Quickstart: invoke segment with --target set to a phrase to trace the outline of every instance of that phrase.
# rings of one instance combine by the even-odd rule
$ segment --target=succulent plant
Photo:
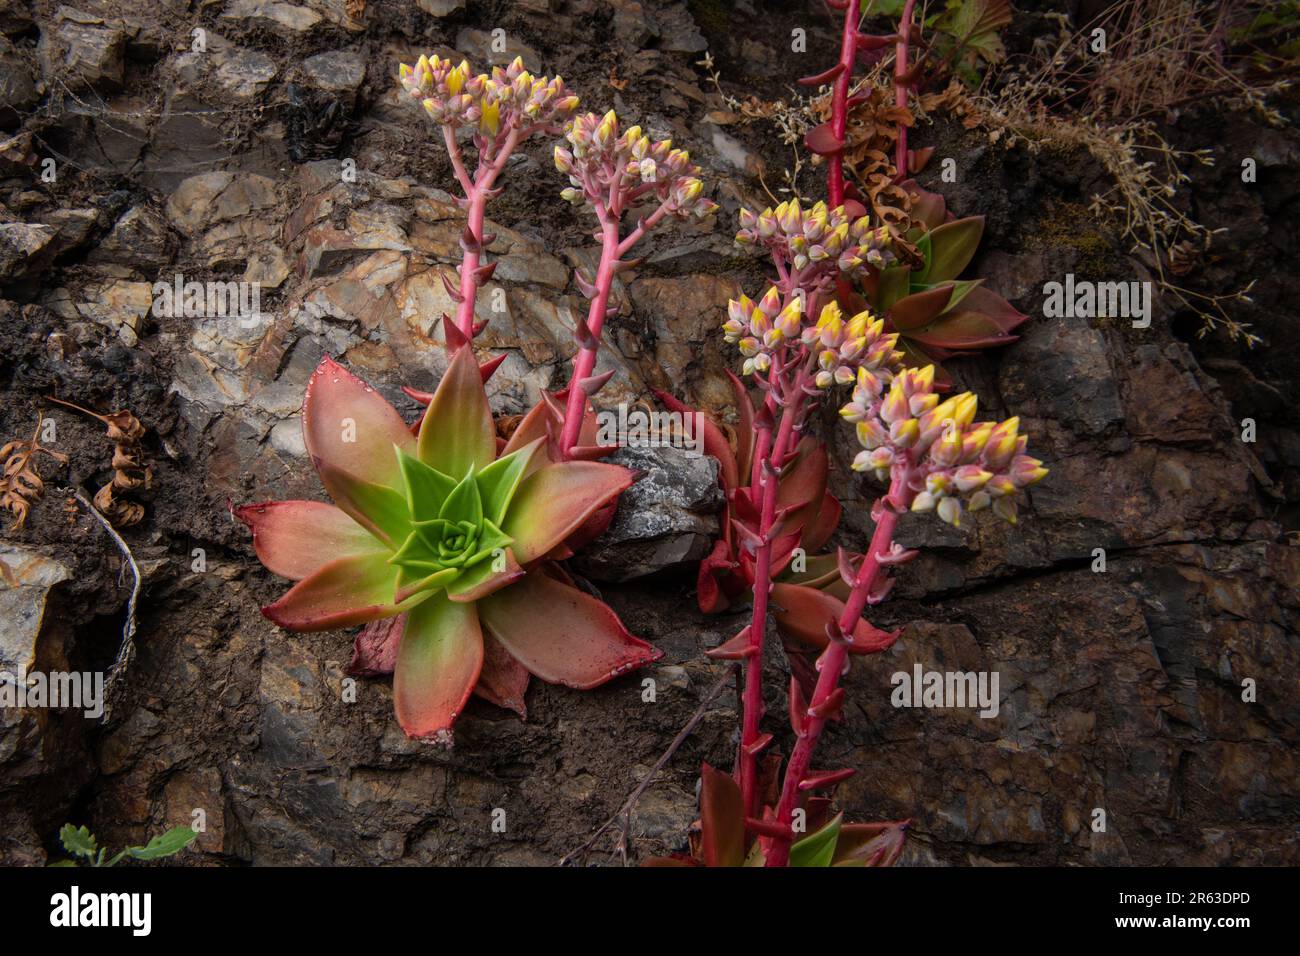
[[[904,184],[914,198],[911,213],[913,225],[906,235],[924,261],[916,270],[905,265],[894,265],[864,276],[860,283],[865,297],[852,293],[841,296],[846,309],[870,308],[886,319],[889,330],[898,333],[898,348],[904,353],[907,366],[922,367],[951,357],[1011,343],[1018,337],[1011,333],[1028,318],[998,294],[984,287],[982,279],[958,279],[973,257],[983,236],[984,218],[980,216],[949,220],[944,198],[936,193],[926,192],[911,182]],[[940,368],[937,379],[944,385],[949,380]]]
[[[725,867],[764,866],[769,841],[761,836],[751,843],[746,836],[747,823],[741,789],[732,776],[705,763],[701,771],[700,822],[691,835],[691,853],[649,859],[642,865],[650,867]],[[828,801],[818,797],[807,809],[809,834],[794,843],[790,850],[789,865],[795,867],[891,867],[901,854],[909,821],[860,824],[844,823],[842,814],[828,818]],[[749,820],[749,827],[761,830],[764,822]]]
[[[304,441],[324,487],[336,504],[290,501],[245,505],[235,513],[251,528],[258,557],[269,570],[298,582],[262,613],[287,630],[326,630],[405,615],[394,668],[395,710],[402,729],[413,738],[450,743],[452,724],[480,679],[498,684],[517,666],[548,682],[587,689],[661,656],[654,647],[631,636],[608,607],[547,570],[544,562],[633,482],[633,474],[620,466],[597,462],[553,462],[544,449],[546,438],[518,434],[500,450],[479,367],[468,346],[455,353],[415,433],[383,396],[325,356],[309,383],[303,409]]]

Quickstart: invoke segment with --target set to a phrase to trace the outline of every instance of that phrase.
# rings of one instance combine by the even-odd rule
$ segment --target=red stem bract
[[[847,657],[847,643],[832,640],[818,660],[819,674],[812,698],[809,703],[804,733],[798,739],[786,769],[776,816],[779,825],[790,828],[800,793],[800,785],[807,775],[826,717],[816,715],[838,687]],[[908,488],[911,469],[904,467],[896,472],[888,493],[879,503],[879,517],[866,555],[855,579],[854,585],[837,624],[842,634],[851,636],[865,607],[880,568],[879,556],[890,550],[899,514],[895,509],[907,509],[914,494]],[[792,836],[778,835],[773,837],[764,865],[772,867],[787,866]]]
[[[578,443],[587,397],[581,383],[593,373],[596,362],[600,337],[607,309],[620,249],[618,221],[607,214],[601,218],[601,232],[602,238],[601,255],[595,280],[596,295],[592,298],[586,320],[586,326],[590,337],[588,342],[580,345],[574,361],[574,370],[569,383],[566,409],[561,440],[561,452],[565,458]]]

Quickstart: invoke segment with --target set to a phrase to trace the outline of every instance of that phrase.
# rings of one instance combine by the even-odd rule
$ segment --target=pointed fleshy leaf
[[[442,504],[438,517],[444,520],[455,522],[465,521],[476,527],[483,523],[484,515],[482,501],[477,482],[473,475],[466,475],[453,489]]]
[[[734,566],[729,545],[725,540],[720,539],[715,542],[712,552],[701,561],[697,577],[697,603],[703,613],[709,614],[721,612],[730,605],[730,601],[719,580],[734,573]]]
[[[523,565],[545,555],[575,532],[590,516],[632,484],[634,476],[630,470],[616,465],[594,462],[564,462],[546,466],[524,480],[515,495],[501,529],[513,538],[515,557]]]
[[[394,602],[398,569],[387,563],[385,553],[341,557],[329,562],[296,584],[278,600],[261,611],[266,617],[286,629],[300,631],[324,630],[349,626],[392,616],[413,606],[418,600],[401,603]]]
[[[1013,331],[1027,320],[1028,316],[1017,309],[1007,300],[997,292],[981,286],[970,290],[962,302],[963,308],[984,314],[990,318],[1002,332],[1009,333]]]
[[[629,634],[611,609],[598,600],[543,573],[535,572],[477,603],[483,625],[529,672],[545,681],[582,689],[592,688],[630,670],[658,659],[663,652]]]
[[[423,602],[409,613],[400,644],[394,674],[395,711],[400,725],[409,738],[450,744],[450,727],[463,708],[479,677],[484,653],[481,632],[474,606],[451,602],[443,594],[436,594]]]
[[[509,547],[500,548],[500,561],[495,556],[476,564],[464,572],[447,590],[450,599],[460,603],[473,603],[522,578],[525,573],[518,563]]]
[[[944,315],[925,327],[907,332],[907,337],[925,346],[944,348],[956,350],[986,348],[1013,342],[1017,337],[1003,332],[989,315],[968,310],[961,309]]]
[[[746,625],[736,635],[719,645],[704,652],[707,657],[717,660],[743,660],[757,655],[760,649],[752,645],[750,638],[752,631],[751,625]]]
[[[815,588],[819,588],[838,577],[839,572],[836,555],[832,554],[809,555],[804,572],[795,572],[788,570],[783,574],[782,579],[785,583],[794,584]]]
[[[842,821],[842,815],[838,815],[816,832],[800,840],[792,845],[789,852],[789,867],[829,867],[833,859]]]
[[[826,491],[816,515],[804,523],[801,544],[807,551],[817,551],[824,547],[838,526],[842,512],[842,506],[834,495]]]
[[[732,387],[738,420],[735,430],[737,446],[735,453],[738,475],[741,481],[748,480],[751,472],[755,433],[755,415],[753,405],[745,385],[735,374],[728,370],[727,375]]]
[[[303,404],[302,423],[305,446],[313,460],[365,481],[396,488],[401,485],[393,446],[411,451],[415,443],[402,417],[383,396],[325,355],[309,380]]]
[[[551,429],[559,426],[560,422],[555,421],[552,408],[545,400],[541,400],[525,414],[516,427],[501,453],[504,456],[515,452],[540,439],[544,440],[549,437]],[[537,456],[535,467],[544,463],[543,456]]]
[[[836,136],[831,124],[827,122],[819,125],[808,130],[804,139],[805,146],[809,151],[821,155],[830,155],[841,152],[844,147],[844,142]]]
[[[923,291],[915,292],[895,302],[888,312],[888,318],[894,330],[907,334],[932,322],[941,315],[948,306],[953,292],[953,284],[945,283]]]
[[[472,469],[484,468],[496,458],[495,429],[480,371],[471,349],[462,347],[454,356],[428,407],[418,438],[418,456],[420,460],[441,472],[459,480]]]
[[[478,682],[473,690],[475,694],[495,705],[512,711],[525,720],[527,716],[525,696],[531,674],[488,632],[484,631],[482,635],[484,652],[483,663]]]
[[[887,867],[893,865],[902,854],[906,833],[910,820],[890,822],[842,825],[837,842],[833,865],[844,866]]]
[[[799,508],[813,501],[819,505],[825,492],[828,472],[828,457],[825,444],[806,437],[800,442],[799,455],[793,466],[787,467],[779,480],[777,498],[777,508]]]
[[[393,617],[367,623],[354,640],[353,655],[346,672],[351,676],[364,677],[387,675],[393,672],[401,636],[406,620],[406,614],[400,614]]]
[[[985,221],[983,216],[975,216],[940,224],[928,233],[930,240],[930,250],[925,268],[913,277],[913,284],[932,284],[955,279],[966,267],[974,256],[982,236]]]
[[[404,494],[387,485],[370,482],[317,460],[315,466],[323,486],[339,508],[391,548],[396,549],[406,539],[410,529],[409,511]],[[396,457],[390,448],[389,453],[396,466]]]
[[[705,763],[701,770],[701,854],[706,867],[738,867],[744,864],[745,826],[745,811],[741,790],[732,776]]]
[[[811,647],[824,648],[828,642],[825,626],[838,620],[844,611],[844,603],[826,591],[794,584],[775,583],[771,593],[771,599],[775,605],[774,616],[783,634]],[[874,627],[864,619],[859,618],[848,648],[850,654],[863,654],[880,652],[891,646],[898,637],[898,632],[886,632]]]
[[[497,524],[501,524],[521,480],[528,471],[532,459],[544,443],[545,438],[538,438],[523,447],[496,460],[477,473],[475,477],[479,489],[485,516]]]
[[[458,479],[448,476],[406,453],[398,451],[400,469],[412,519],[419,521],[435,519],[439,516],[443,504],[458,484]]]
[[[385,544],[334,505],[312,501],[290,500],[245,505],[235,509],[235,514],[252,531],[254,548],[263,565],[274,574],[295,580],[305,578],[327,562],[345,555],[386,551]]]
[[[426,574],[403,566],[397,572],[395,597],[398,602],[418,603],[419,596],[437,592],[456,581],[462,573],[459,568],[444,568],[433,570]]]

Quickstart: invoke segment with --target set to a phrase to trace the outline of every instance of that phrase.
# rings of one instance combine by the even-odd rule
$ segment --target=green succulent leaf
[[[984,229],[984,217],[976,216],[945,223],[930,231],[927,235],[930,244],[924,269],[913,275],[913,284],[934,284],[955,279],[967,266],[977,250]]]
[[[418,456],[422,461],[445,474],[456,476],[466,475],[471,468],[482,469],[492,462],[496,455],[495,430],[480,371],[471,349],[463,348],[457,351],[436,390],[421,424],[418,440]]]
[[[317,471],[326,490],[341,509],[391,548],[395,548],[406,538],[410,528],[410,517],[407,501],[404,495],[388,486],[364,480],[321,461],[316,462]]]
[[[789,854],[789,865],[793,867],[829,867],[833,859],[842,821],[842,814],[839,814],[821,829],[792,845]]]
[[[894,266],[884,269],[881,273],[875,305],[878,310],[883,311],[887,310],[909,293],[912,273],[907,266]]]
[[[147,845],[142,847],[137,846],[129,847],[126,852],[135,859],[147,861],[172,856],[189,846],[199,836],[190,826],[180,826],[171,829],[151,839]]]
[[[421,604],[409,615],[400,641],[394,675],[395,710],[400,724],[408,736],[419,739],[437,739],[448,732],[457,715],[463,708],[479,676],[483,661],[483,642],[475,605],[454,603],[443,594],[436,594]]]
[[[397,453],[406,495],[410,518],[415,521],[433,519],[440,515],[443,504],[457,486],[458,481],[398,449]]]
[[[536,439],[528,445],[493,462],[477,473],[476,479],[486,518],[499,525],[503,522],[514,495],[531,462],[533,456],[546,439]]]
[[[451,522],[465,521],[477,527],[482,523],[484,516],[482,500],[477,483],[472,473],[461,480],[447,497],[440,510],[438,517]]]
[[[71,824],[65,824],[61,829],[59,835],[60,841],[66,851],[74,856],[89,859],[94,857],[98,849],[96,838],[85,826],[75,827]]]

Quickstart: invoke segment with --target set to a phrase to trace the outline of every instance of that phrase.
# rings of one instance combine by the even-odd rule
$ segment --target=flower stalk
[[[742,209],[738,243],[767,248],[778,278],[757,304],[745,296],[730,303],[723,335],[745,356],[743,369],[766,394],[754,423],[757,435],[749,487],[743,490],[746,506],[757,513],[757,527],[752,531],[737,523],[753,561],[751,624],[714,657],[736,656],[745,659],[741,738],[737,753],[736,772],[747,817],[758,816],[758,757],[773,738],[761,732],[763,646],[773,574],[773,551],[784,530],[777,504],[781,474],[792,461],[808,415],[824,391],[837,382],[852,381],[855,362],[877,365],[893,356],[892,342],[866,312],[844,323],[838,306],[831,301],[814,324],[804,321],[830,293],[837,277],[863,269],[869,263],[883,265],[891,258],[880,234],[871,231],[866,217],[852,220],[843,206],[829,210],[822,202],[804,211],[794,199],[757,215]],[[788,559],[791,544],[783,550]]]
[[[400,79],[407,92],[422,105],[429,118],[439,125],[454,174],[463,194],[456,202],[466,213],[466,226],[461,238],[462,260],[458,269],[459,281],[455,286],[443,278],[447,294],[457,304],[455,320],[444,316],[444,333],[450,346],[467,341],[483,329],[475,322],[474,309],[478,289],[491,277],[496,263],[481,264],[484,251],[495,238],[484,234],[486,204],[501,192],[495,184],[517,147],[535,133],[559,133],[561,123],[577,109],[578,97],[567,93],[562,78],[533,77],[518,57],[507,68],[494,67],[491,73],[472,76],[465,60],[457,65],[436,55],[431,59],[422,55],[414,67],[400,64]],[[472,175],[469,171],[457,136],[462,129],[470,129],[478,163]]]
[[[611,311],[609,300],[615,275],[637,264],[626,258],[636,244],[668,216],[681,220],[705,218],[716,211],[717,205],[704,196],[699,167],[691,163],[688,151],[674,148],[670,139],[653,142],[635,125],[620,133],[618,117],[612,110],[601,117],[591,113],[572,119],[565,128],[566,145],[555,146],[554,157],[556,168],[569,176],[570,184],[560,195],[575,206],[588,205],[599,223],[594,235],[601,245],[601,256],[592,282],[577,274],[578,287],[590,301],[586,319],[578,322],[574,334],[578,349],[568,391],[560,448],[564,457],[582,457],[587,453],[577,447],[587,401],[609,378],[594,375],[603,326]],[[621,231],[624,216],[646,210],[652,203],[655,207],[624,236]]]
[[[873,511],[878,517],[869,548],[854,580],[852,590],[843,610],[830,632],[838,636],[831,639],[818,662],[819,675],[813,696],[808,705],[805,720],[785,772],[775,818],[781,828],[772,839],[765,865],[773,867],[787,866],[793,837],[792,820],[815,752],[847,663],[848,645],[842,636],[852,633],[867,604],[881,567],[880,557],[893,549],[893,537],[900,511],[910,507],[908,483],[910,473],[906,466],[893,481],[887,494],[878,500]]]

